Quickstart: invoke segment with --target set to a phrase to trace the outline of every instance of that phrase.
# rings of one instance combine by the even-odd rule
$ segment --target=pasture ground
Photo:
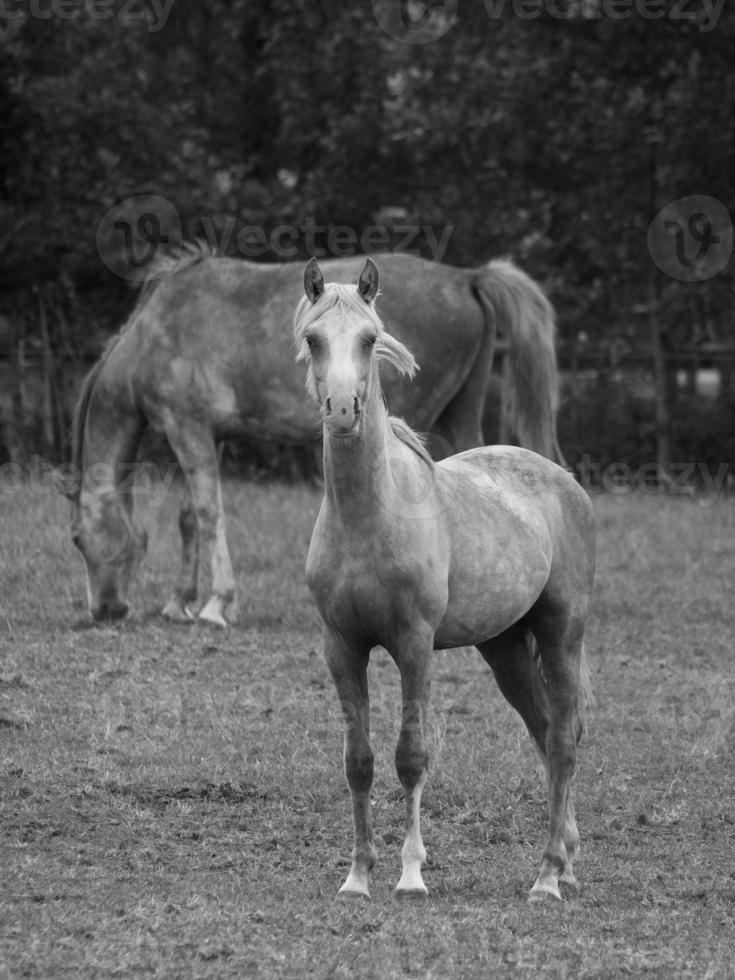
[[[152,542],[132,595],[134,618],[118,628],[96,628],[86,621],[82,564],[69,542],[66,501],[41,488],[0,493],[0,978],[53,977],[381,978],[594,977],[724,978],[732,976],[735,920],[735,706],[733,572],[735,565],[735,502],[632,495],[598,497],[599,555],[595,604],[586,642],[598,701],[580,754],[575,796],[584,849],[576,869],[584,890],[575,901],[529,905],[526,898],[541,856],[546,828],[546,791],[530,740],[478,655],[467,649],[433,655],[432,770],[423,805],[429,900],[402,904],[391,896],[399,871],[403,808],[392,760],[398,721],[398,674],[384,651],[375,652],[371,666],[373,737],[378,762],[374,806],[379,856],[370,903],[335,900],[351,848],[351,812],[341,767],[341,721],[319,645],[319,625],[303,581],[304,556],[321,493],[305,486],[230,483],[226,489],[232,550],[243,595],[239,625],[225,632],[168,625],[158,617],[178,561],[173,496],[140,493]]]

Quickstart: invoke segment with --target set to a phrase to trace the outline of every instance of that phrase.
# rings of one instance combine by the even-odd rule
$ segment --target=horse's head
[[[87,574],[87,588],[89,609],[94,620],[120,620],[127,614],[128,606],[126,599],[130,581],[145,553],[147,542],[146,532],[134,523],[132,517],[116,492],[102,494],[84,490],[72,502],[72,540],[84,558]]]
[[[294,327],[299,359],[308,360],[307,388],[320,406],[325,424],[331,435],[340,438],[348,438],[360,433],[362,416],[369,393],[378,385],[376,361],[384,357],[395,365],[399,371],[413,375],[416,368],[415,359],[405,347],[386,332],[374,306],[379,286],[379,273],[375,264],[368,258],[356,285],[325,283],[316,258],[312,258],[306,267],[304,275],[305,297],[296,311]]]

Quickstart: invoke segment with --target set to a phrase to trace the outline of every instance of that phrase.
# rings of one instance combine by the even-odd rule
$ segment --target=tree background
[[[293,228],[294,258],[304,258],[314,240],[328,251],[330,229],[384,227],[394,247],[406,226],[417,229],[410,246],[432,257],[432,242],[421,229],[448,236],[443,262],[470,266],[508,254],[543,283],[558,309],[561,365],[567,370],[560,420],[561,444],[573,462],[587,455],[601,461],[704,460],[711,465],[735,458],[735,402],[731,382],[735,347],[733,264],[687,283],[660,270],[648,246],[649,226],[662,207],[690,195],[707,195],[735,216],[733,165],[735,105],[735,12],[700,3],[587,0],[459,0],[451,2],[396,0],[174,0],[164,19],[153,0],[95,5],[89,0],[18,0],[0,13],[0,371],[0,462],[42,452],[55,460],[65,455],[68,416],[81,372],[127,316],[135,300],[134,284],[118,271],[99,229],[141,194],[165,198],[184,237],[214,237],[226,254],[244,254],[240,229],[261,229],[261,261],[283,260],[274,232]],[[718,366],[722,380],[716,397],[697,393],[695,367]],[[436,27],[424,44],[401,24]],[[713,233],[728,236],[728,217]],[[303,229],[322,229],[309,240]]]

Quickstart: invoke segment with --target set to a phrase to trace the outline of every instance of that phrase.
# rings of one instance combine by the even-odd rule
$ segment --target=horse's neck
[[[112,495],[127,498],[132,479],[143,427],[143,420],[131,406],[119,403],[119,394],[112,390],[106,390],[100,381],[90,400],[82,436],[81,469],[80,477],[82,489],[89,493],[105,496]]]
[[[389,477],[390,451],[394,438],[379,386],[375,385],[364,407],[361,431],[357,436],[347,439],[330,436],[325,426],[324,437],[324,465],[325,495],[329,505],[341,518],[343,525],[359,528],[365,525],[372,526],[384,510],[394,487]]]

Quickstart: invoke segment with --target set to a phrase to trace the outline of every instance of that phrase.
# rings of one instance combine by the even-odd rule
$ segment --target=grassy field
[[[704,506],[691,499],[632,495],[598,497],[599,569],[587,644],[598,702],[578,758],[577,809],[584,850],[576,868],[583,892],[575,901],[530,906],[525,898],[536,873],[547,828],[542,776],[524,727],[499,694],[480,656],[467,649],[433,655],[432,770],[423,805],[429,901],[405,904],[391,897],[399,873],[403,807],[392,760],[398,721],[398,674],[383,651],[374,653],[371,674],[377,772],[374,801],[379,856],[370,903],[337,901],[336,891],[349,863],[351,811],[341,769],[341,721],[319,646],[319,625],[303,581],[303,563],[320,493],[306,486],[227,485],[231,545],[243,596],[239,625],[226,632],[166,625],[158,616],[178,561],[172,498],[147,500],[150,551],[132,596],[134,618],[118,628],[96,628],[86,622],[82,565],[68,540],[66,501],[40,489],[0,495],[0,980],[19,977],[308,978],[667,977],[730,978],[735,917],[735,705],[733,573],[735,566],[735,500]]]

